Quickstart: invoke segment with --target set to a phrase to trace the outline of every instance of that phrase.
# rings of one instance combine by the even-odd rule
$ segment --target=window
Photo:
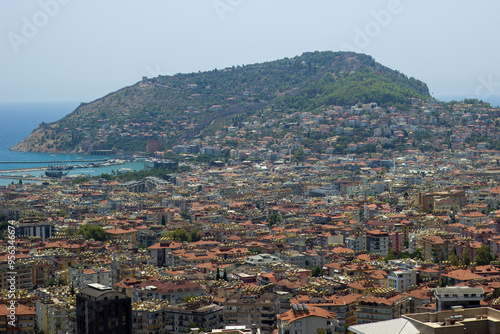
[[[295,321],[294,324],[295,322],[295,327],[301,327],[302,325],[301,321]]]

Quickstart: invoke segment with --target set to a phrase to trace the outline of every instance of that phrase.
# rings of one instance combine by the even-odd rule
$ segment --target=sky
[[[312,51],[353,51],[368,54],[384,65],[426,82],[433,96],[440,98],[451,96],[500,101],[500,0],[236,0],[0,0],[0,102],[71,101],[90,102],[111,92],[140,81],[142,77],[202,71],[291,57]]]

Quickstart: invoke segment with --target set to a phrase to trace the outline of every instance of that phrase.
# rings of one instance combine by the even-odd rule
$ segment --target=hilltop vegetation
[[[27,138],[11,149],[16,150],[54,152],[71,152],[88,153],[98,150],[145,151],[147,139],[163,139],[167,146],[181,143],[188,139],[213,132],[215,127],[226,119],[236,119],[241,122],[258,112],[265,110],[294,111],[310,111],[324,107],[336,105],[345,106],[361,103],[375,102],[381,106],[394,106],[401,109],[409,108],[409,97],[422,98],[429,97],[427,85],[413,78],[409,78],[378,63],[370,56],[348,52],[328,52],[305,53],[300,56],[262,63],[203,72],[156,77],[142,81],[87,104],[82,104],[73,112],[56,123],[42,124]]]

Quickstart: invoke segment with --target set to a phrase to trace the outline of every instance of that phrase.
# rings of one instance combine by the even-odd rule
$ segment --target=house
[[[306,304],[297,303],[299,304],[292,304],[292,309],[278,316],[278,320],[277,324],[278,330],[278,334],[295,334],[318,333],[335,333],[338,326],[338,322],[336,319],[336,315],[334,312],[330,312],[318,307],[310,307]]]

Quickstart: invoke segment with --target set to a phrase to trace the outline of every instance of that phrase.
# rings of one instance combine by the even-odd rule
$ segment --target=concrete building
[[[413,269],[408,270],[403,270],[391,271],[387,277],[387,287],[392,288],[399,292],[407,291],[409,287],[417,285],[417,271]]]
[[[224,310],[224,324],[229,325],[243,325],[250,326],[254,324],[261,328],[261,333],[272,333],[276,327],[277,321],[277,314],[279,314],[279,296],[274,293],[267,292],[262,294],[250,295],[246,295],[242,293],[236,293],[228,297],[223,304]]]
[[[15,230],[17,237],[40,237],[44,241],[49,238],[55,235],[55,227],[53,223],[45,221],[30,221],[24,222],[20,221],[18,226]]]
[[[297,267],[305,267],[305,255],[302,254],[297,251],[282,251],[279,257],[280,257],[283,262],[286,263],[293,265]]]
[[[388,246],[389,242],[389,234],[386,232],[378,230],[372,230],[366,232],[366,245],[367,251],[372,253],[379,254],[383,256],[387,255],[389,250]]]
[[[202,296],[187,303],[183,303],[175,305],[169,305],[165,311],[167,325],[162,333],[169,334],[186,333],[193,327],[203,328],[207,331],[217,328],[221,328],[224,324],[223,317],[223,309],[221,306],[211,303],[198,302],[195,300],[201,300],[206,299],[206,296]]]
[[[258,254],[260,255],[249,256],[244,259],[245,264],[258,265],[269,265],[269,264],[281,262],[280,258],[276,256],[268,254]]]
[[[133,228],[119,228],[115,227],[115,228],[106,229],[105,231],[108,238],[108,240],[112,241],[116,240],[117,241],[122,241],[130,243],[136,243],[137,239],[137,230]]]
[[[69,313],[74,311],[74,304],[72,308],[67,302],[56,299],[51,299],[47,300],[43,300],[36,303],[36,317],[37,327],[45,333],[62,334],[66,334],[68,331],[67,317]]]
[[[107,286],[112,286],[112,272],[110,269],[98,268],[78,268],[70,267],[68,270],[68,285],[81,290],[85,288],[92,283],[96,283]]]
[[[292,309],[278,316],[278,321],[277,325],[278,329],[278,334],[295,334],[318,333],[332,334],[336,332],[338,326],[338,322],[336,318],[336,314],[334,312],[330,312],[318,307],[310,307],[306,304],[302,304],[292,304]]]
[[[351,326],[347,329],[351,332],[355,334],[372,334],[376,333],[391,334],[422,334],[408,319],[399,318],[395,319],[364,324],[359,324]]]
[[[410,300],[408,297],[399,295],[387,298],[368,296],[364,297],[358,300],[356,315],[356,322],[359,324],[375,322],[399,318],[399,317],[410,312]]]
[[[465,309],[457,308],[454,310],[441,311],[436,313],[420,313],[403,315],[403,318],[407,320],[422,334],[449,334],[466,333],[489,334],[495,334],[500,333],[500,311],[492,308],[485,307]]]
[[[355,251],[362,251],[366,250],[366,236],[364,235],[354,235],[352,236],[346,237],[345,240],[346,247]]]
[[[92,283],[77,294],[76,300],[77,322],[77,332],[81,334],[86,333],[117,333],[132,334],[131,299],[122,293],[100,284]]]
[[[20,305],[13,310],[15,314],[14,326],[12,326],[10,322],[13,321],[7,316],[11,314],[11,310],[7,308],[7,304],[0,304],[0,333],[9,333],[23,334],[34,333],[36,325],[36,313],[34,307],[29,307],[25,305]]]
[[[15,280],[13,280],[16,290],[25,289],[30,291],[33,287],[33,271],[30,265],[19,261],[15,266]],[[8,263],[4,262],[5,263],[0,264],[0,289],[9,290],[10,284],[10,278],[13,276],[8,273],[11,271]]]
[[[436,288],[435,293],[437,311],[451,310],[453,306],[461,306],[464,308],[472,308],[480,306],[480,301],[484,299],[485,295],[483,288],[477,287],[454,286],[450,287]]]
[[[453,240],[454,240],[451,235],[443,235],[439,236],[435,235],[428,236],[424,236],[419,239],[423,247],[423,251],[424,259],[432,262],[439,261],[445,261],[452,254],[455,247]]]

